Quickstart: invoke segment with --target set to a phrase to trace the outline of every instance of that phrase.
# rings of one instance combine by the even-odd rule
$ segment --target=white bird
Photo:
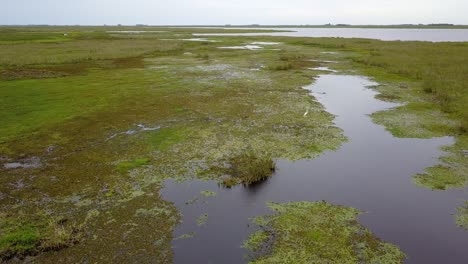
[[[307,116],[309,112],[309,108],[307,108],[305,114],[304,112],[304,117],[306,117]]]

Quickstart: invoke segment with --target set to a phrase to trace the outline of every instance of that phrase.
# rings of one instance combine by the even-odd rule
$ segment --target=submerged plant
[[[204,214],[200,216],[197,219],[197,225],[200,226],[204,226],[208,220],[208,214]]]
[[[211,191],[206,190],[202,191],[199,193],[205,197],[212,197],[217,195],[217,193],[212,191]]]
[[[186,234],[179,235],[181,236],[175,238],[174,240],[189,239],[195,237],[195,233],[193,232]]]

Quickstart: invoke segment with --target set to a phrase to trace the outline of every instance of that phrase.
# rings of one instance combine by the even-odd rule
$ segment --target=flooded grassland
[[[465,87],[461,85],[464,68],[450,74],[451,93],[447,95],[437,89],[447,84],[437,78],[431,85],[424,75],[413,77],[411,70],[398,72],[392,66],[394,62],[372,62],[398,50],[376,41],[316,39],[292,39],[281,37],[211,37],[194,41],[191,33],[210,30],[154,28],[152,32],[124,33],[109,29],[58,28],[59,34],[38,29],[1,28],[0,52],[0,255],[4,261],[18,262],[26,259],[40,263],[59,262],[142,262],[169,263],[173,261],[174,230],[183,218],[178,207],[159,194],[169,179],[176,181],[207,180],[226,186],[252,183],[251,174],[260,179],[276,176],[277,160],[311,160],[324,151],[337,150],[348,139],[334,123],[334,117],[303,88],[325,71],[334,70],[349,74],[356,70],[378,80],[382,99],[408,103],[394,110],[374,113],[371,117],[398,137],[414,137],[455,136],[456,143],[446,148],[447,154],[439,164],[415,175],[414,181],[419,185],[435,189],[464,188],[467,179],[466,132]],[[355,261],[383,258],[381,247],[393,252],[386,257],[401,261],[403,255],[396,247],[381,241],[355,221],[358,211],[351,208],[318,203],[275,205],[286,213],[268,221],[265,226],[278,226],[289,217],[318,217],[323,214],[344,230],[351,230],[359,235],[361,250]],[[420,44],[430,52],[434,45],[447,45],[441,64],[456,52],[468,52],[465,44],[429,44]],[[333,235],[313,229],[298,233],[303,244],[319,237],[330,239]],[[456,218],[452,223],[466,228],[466,204],[460,201]],[[218,198],[216,190],[202,190],[190,203]],[[354,250],[346,237],[330,251],[339,250],[345,256]],[[210,226],[211,214],[199,214],[195,220],[198,227]],[[287,238],[279,236],[277,245],[288,244]],[[186,233],[177,239],[190,239],[197,234]],[[261,232],[250,240],[263,238]],[[285,248],[285,255],[295,249]]]

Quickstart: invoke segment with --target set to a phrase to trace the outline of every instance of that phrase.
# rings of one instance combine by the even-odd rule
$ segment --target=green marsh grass
[[[383,241],[374,236],[371,232],[357,222],[357,218],[360,212],[354,208],[332,205],[325,202],[297,202],[282,204],[271,203],[269,206],[275,214],[255,218],[254,222],[263,229],[252,234],[248,240],[244,242],[244,246],[254,253],[250,263],[402,263],[406,256],[397,246]]]
[[[227,187],[231,187],[233,182],[234,183],[240,182],[245,185],[250,185],[264,180],[271,176],[275,172],[276,164],[270,156],[266,155],[259,154],[252,151],[248,151],[238,155],[231,157],[228,161],[228,167],[223,171],[227,174],[233,179],[228,178],[223,180],[223,184]]]
[[[180,218],[174,206],[157,195],[166,178],[222,180],[223,172],[206,169],[231,160],[236,169],[231,172],[241,177],[230,177],[236,184],[251,183],[272,174],[274,157],[292,159],[311,158],[324,149],[336,149],[344,140],[341,130],[332,126],[333,116],[323,111],[321,105],[313,100],[302,87],[310,83],[314,73],[306,71],[306,59],[315,56],[316,50],[296,50],[294,46],[285,46],[282,55],[275,51],[228,51],[216,49],[217,45],[237,44],[238,40],[223,38],[223,43],[197,43],[174,40],[166,41],[159,38],[175,38],[172,32],[140,36],[118,36],[102,32],[84,32],[85,28],[37,28],[40,32],[67,30],[73,40],[54,43],[23,41],[13,44],[1,44],[0,69],[3,75],[0,81],[0,160],[13,160],[25,157],[39,157],[44,167],[28,170],[7,170],[0,166],[0,192],[7,195],[0,209],[12,213],[11,219],[18,219],[15,209],[19,200],[23,209],[30,209],[26,223],[34,223],[37,201],[41,201],[59,216],[65,215],[83,224],[83,237],[63,254],[31,250],[37,262],[47,263],[81,259],[87,255],[92,263],[104,258],[123,262],[136,261],[125,256],[114,256],[124,235],[129,256],[138,256],[141,263],[156,259],[161,262],[172,262],[172,231]],[[252,67],[285,63],[280,56],[295,56],[289,60],[295,65],[294,71],[250,71]],[[162,129],[125,134],[138,124]],[[33,232],[25,235],[24,244],[36,244]],[[240,155],[249,146],[259,151],[254,156]],[[177,29],[180,38],[187,38],[191,30]],[[22,179],[24,186],[13,190],[10,184]],[[303,111],[308,108],[317,110],[307,118],[303,118]],[[208,54],[210,58],[184,55],[187,51],[193,54]],[[142,236],[155,243],[144,243]],[[258,153],[271,153],[271,157],[265,157]],[[29,255],[18,251],[14,256]],[[56,239],[65,237],[58,231]],[[138,255],[144,249],[148,254]],[[37,29],[23,28],[27,32]]]
[[[67,223],[66,219],[61,218],[42,214],[31,221],[25,217],[17,218],[12,218],[5,215],[0,215],[0,259],[7,260],[13,257],[23,258],[29,255],[35,255],[44,252],[65,248],[73,245],[79,242],[81,235],[80,227],[72,223]]]
[[[448,149],[450,155],[443,159],[453,174],[466,175],[466,160],[461,151],[468,149],[466,139],[466,55],[466,45],[458,43],[403,43],[366,40],[253,37],[240,38],[216,37],[222,43],[199,43],[176,40],[190,37],[193,32],[207,33],[220,30],[145,27],[144,30],[162,30],[168,32],[137,34],[109,34],[108,30],[141,30],[135,27],[0,27],[1,32],[9,32],[0,44],[0,160],[36,156],[44,160],[45,167],[28,171],[8,171],[1,168],[0,192],[14,198],[5,199],[1,209],[14,213],[19,200],[24,208],[35,208],[37,201],[43,201],[57,211],[57,215],[71,214],[85,224],[86,242],[67,249],[67,254],[38,254],[37,263],[63,262],[88,257],[90,262],[98,262],[103,258],[123,262],[156,260],[168,263],[172,261],[172,232],[180,217],[174,207],[157,195],[165,178],[191,179],[198,178],[226,181],[226,185],[247,184],[269,177],[274,171],[274,158],[297,159],[312,158],[322,151],[338,148],[345,139],[340,129],[333,126],[333,117],[301,87],[311,83],[316,74],[306,69],[318,65],[308,59],[323,59],[322,51],[340,51],[335,57],[343,71],[354,67],[380,81],[396,84],[375,89],[385,92],[386,99],[409,102],[408,106],[390,114],[413,120],[408,128],[402,127],[394,117],[381,118],[383,123],[399,136],[415,136],[452,135],[457,137],[456,145]],[[370,259],[400,259],[401,254],[392,246],[378,242],[372,237],[370,244],[359,244]],[[282,42],[281,51],[246,51],[220,50],[215,47],[233,45],[260,40]],[[36,229],[25,229],[27,233],[8,235],[2,245],[11,245],[11,240],[29,247],[37,242]],[[351,209],[339,209],[326,220],[345,230],[357,230],[335,221],[344,215],[354,224],[356,212]],[[130,130],[136,124],[162,127],[157,131],[145,131],[131,135],[120,135],[106,142],[110,135]],[[125,233],[128,256],[141,256],[142,249],[149,253],[137,260],[114,256]],[[32,187],[13,191],[9,184],[22,179]],[[316,230],[308,230],[308,241],[320,240],[325,235]],[[331,248],[350,255],[349,244],[344,243],[344,248],[335,243]],[[88,221],[83,221],[89,213],[102,209],[107,211]],[[334,206],[311,207],[319,213],[333,211]],[[66,41],[51,31],[69,33]],[[374,245],[389,255],[374,255]],[[74,241],[57,233],[58,241]],[[35,214],[31,213],[25,223],[34,223]],[[305,109],[312,109],[307,119],[303,116]],[[143,236],[155,243],[142,243]],[[244,152],[249,147],[256,149],[254,153]],[[264,233],[256,238],[257,242],[266,237]],[[265,69],[250,71],[263,65]],[[33,181],[26,176],[37,175]],[[96,252],[104,243],[106,248]]]

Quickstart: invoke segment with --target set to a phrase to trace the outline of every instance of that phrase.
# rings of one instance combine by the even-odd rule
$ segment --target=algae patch
[[[197,225],[200,226],[204,226],[208,220],[208,214],[204,214],[200,216],[197,219]]]
[[[175,238],[174,240],[188,239],[193,238],[194,238],[196,234],[193,232],[190,233],[181,235],[180,236]]]
[[[272,203],[268,205],[276,214],[256,218],[254,222],[263,229],[254,233],[243,245],[255,252],[262,251],[267,253],[254,256],[250,263],[402,263],[406,256],[398,247],[380,240],[356,221],[360,212],[353,208],[333,205],[323,201],[321,202],[298,202],[281,204]]]
[[[202,191],[199,193],[205,197],[212,197],[217,195],[217,193],[212,191],[211,191],[206,190]]]

